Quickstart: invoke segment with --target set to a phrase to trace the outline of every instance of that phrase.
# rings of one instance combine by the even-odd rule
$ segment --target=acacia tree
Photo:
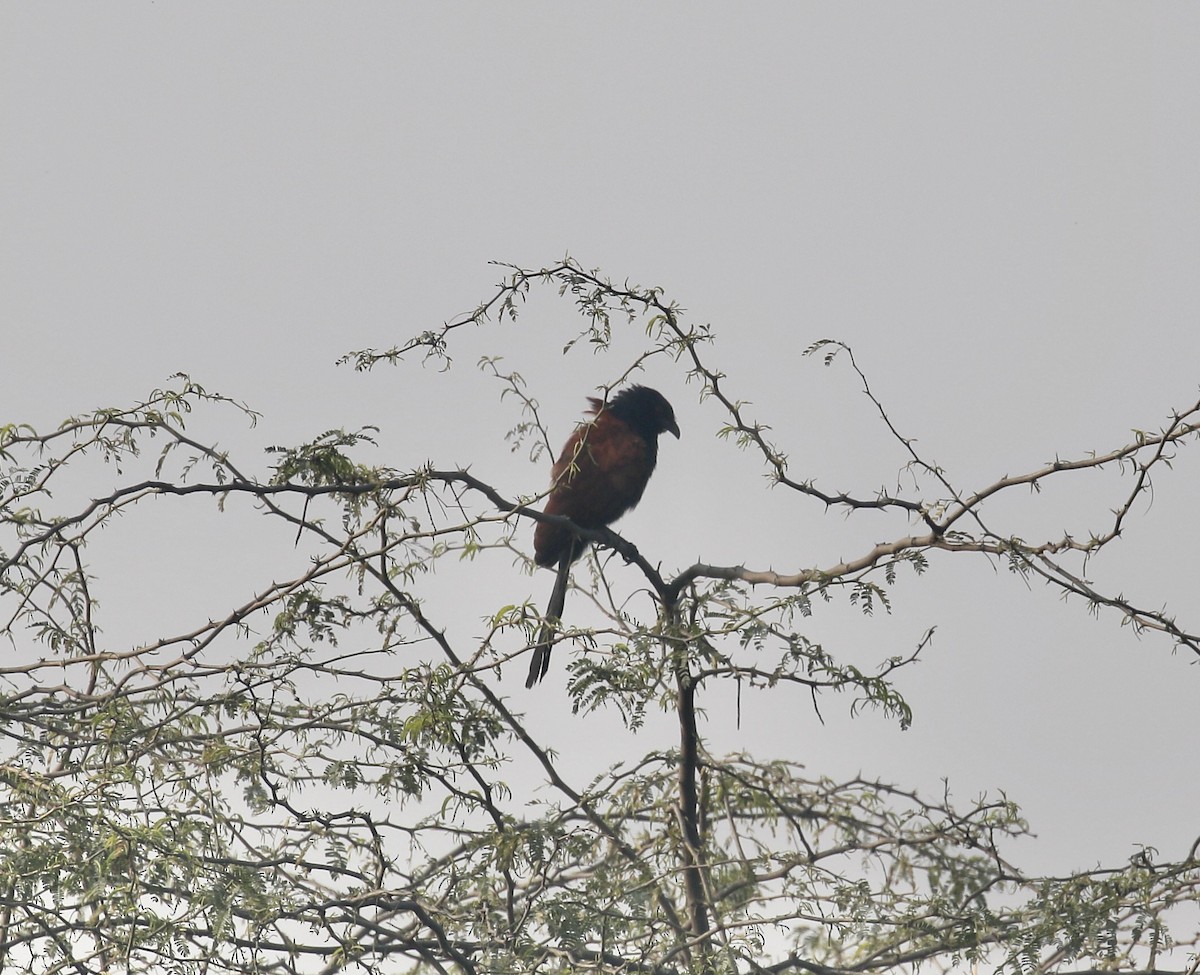
[[[808,352],[844,361],[908,457],[906,489],[828,494],[792,474],[787,459],[707,361],[709,328],[691,322],[657,289],[614,284],[568,259],[545,270],[514,269],[477,310],[390,350],[348,355],[359,369],[431,357],[446,365],[458,329],[515,317],[532,288],[553,288],[583,316],[577,340],[604,351],[618,328],[642,329],[644,351],[618,371],[626,377],[649,356],[668,356],[727,417],[722,433],[759,457],[775,487],[842,512],[894,512],[905,530],[840,564],[783,574],[730,565],[669,565],[612,531],[582,532],[598,555],[575,579],[603,622],[559,634],[586,652],[555,657],[582,723],[614,714],[632,730],[669,716],[678,738],[581,782],[533,732],[499,676],[533,642],[541,619],[533,605],[500,607],[481,633],[455,637],[422,597],[433,566],[528,558],[529,526],[542,518],[538,497],[504,497],[481,470],[370,466],[362,459],[371,431],[334,431],[245,462],[187,432],[187,426],[250,410],[183,377],[133,406],[74,417],[46,434],[18,424],[0,428],[0,607],[11,652],[0,673],[4,752],[0,762],[0,969],[45,972],[717,972],[840,973],[979,965],[1016,971],[1153,970],[1170,946],[1196,971],[1196,930],[1169,930],[1173,909],[1200,895],[1197,845],[1176,863],[1150,857],[1066,877],[1029,876],[1005,851],[1027,828],[1007,798],[959,806],[884,782],[816,777],[785,756],[711,752],[697,716],[715,689],[736,681],[746,695],[846,690],[904,724],[911,715],[891,678],[921,651],[889,660],[874,674],[838,658],[803,632],[815,600],[849,600],[867,609],[886,598],[898,571],[922,569],[931,553],[993,559],[1200,655],[1200,633],[1086,581],[1079,565],[1117,538],[1155,473],[1200,432],[1200,402],[1128,443],[974,487],[956,484],[894,427],[846,346],[820,342]],[[90,554],[103,529],[195,495],[217,510],[255,509],[286,528],[277,575],[218,618],[181,619],[176,633],[130,646],[108,641]],[[1113,516],[1087,536],[1022,540],[989,528],[984,501],[1100,467],[1124,471]],[[534,396],[494,361],[485,364],[526,410],[516,434],[544,439]],[[518,759],[534,767],[543,784],[536,805],[511,793],[508,777]],[[653,601],[627,602],[630,586],[652,593]]]

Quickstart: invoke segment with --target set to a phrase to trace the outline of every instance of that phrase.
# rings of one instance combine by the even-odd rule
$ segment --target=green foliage
[[[783,575],[736,566],[667,566],[613,533],[596,533],[600,558],[579,564],[573,580],[593,612],[563,631],[557,652],[579,735],[620,727],[628,758],[584,776],[562,763],[501,682],[541,622],[520,597],[478,611],[468,596],[484,572],[518,578],[532,512],[476,474],[410,462],[406,473],[366,462],[376,430],[328,430],[295,447],[271,446],[262,470],[192,436],[183,425],[255,413],[184,378],[133,406],[71,417],[47,435],[15,422],[0,428],[0,619],[14,655],[0,673],[0,900],[0,970],[40,972],[359,972],[864,973],[903,970],[1149,968],[1174,945],[1173,910],[1200,894],[1197,856],[1165,864],[1150,850],[1120,866],[1058,879],[1026,875],[1008,852],[1028,827],[1005,795],[963,803],[861,778],[840,781],[806,770],[788,741],[780,754],[720,753],[705,735],[705,706],[731,692],[748,705],[768,694],[877,710],[904,729],[914,718],[898,682],[933,637],[877,660],[813,636],[817,617],[846,609],[887,619],[904,566],[923,574],[931,553],[994,560],[1198,653],[1196,638],[1169,618],[1094,589],[1063,556],[1091,557],[1117,535],[1150,470],[1168,464],[1169,446],[1197,438],[1196,407],[1126,446],[964,491],[895,428],[844,344],[814,344],[828,366],[845,362],[905,454],[905,490],[827,493],[789,475],[787,457],[706,360],[712,335],[654,289],[613,283],[569,260],[534,272],[516,268],[475,312],[388,350],[347,355],[359,370],[416,358],[450,370],[456,330],[516,317],[532,287],[550,287],[582,317],[563,352],[607,353],[631,324],[646,343],[616,378],[628,378],[653,355],[677,364],[703,400],[723,412],[718,434],[759,457],[771,485],[804,505],[896,515],[903,531],[840,564]],[[251,514],[287,528],[271,574],[223,615],[184,601],[172,634],[130,643],[104,634],[97,595],[112,571],[90,548],[103,529],[195,495],[232,518]],[[1033,542],[988,527],[981,506],[997,493],[1104,465],[1125,466],[1136,485],[1085,543],[1066,537]],[[537,457],[549,447],[535,401],[521,375],[486,355],[479,368],[520,415],[509,442]],[[236,529],[229,551],[279,543]],[[450,606],[432,584],[435,570],[461,584]]]

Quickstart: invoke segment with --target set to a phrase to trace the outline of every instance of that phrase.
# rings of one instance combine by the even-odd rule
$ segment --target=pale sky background
[[[825,336],[849,342],[897,426],[968,490],[1054,459],[1118,446],[1200,396],[1200,4],[790,4],[22,3],[0,5],[0,419],[49,427],[70,413],[133,402],[180,371],[265,413],[257,430],[215,411],[189,428],[265,472],[263,447],[369,423],[382,427],[374,464],[465,466],[512,497],[542,490],[549,466],[509,452],[502,435],[518,418],[474,360],[490,352],[524,375],[558,446],[596,385],[616,377],[628,360],[558,355],[575,328],[570,307],[539,296],[518,323],[462,335],[449,374],[408,365],[361,375],[333,361],[352,348],[386,347],[474,307],[502,276],[491,260],[541,267],[567,253],[613,277],[661,287],[719,336],[708,358],[791,458],[793,475],[862,494],[894,481],[902,460],[844,363],[827,369],[800,351]],[[739,729],[727,702],[709,702],[710,746],[802,760],[814,774],[866,774],[938,794],[943,776],[962,800],[1001,789],[1021,804],[1041,840],[1024,858],[1056,871],[1122,861],[1142,842],[1179,859],[1200,831],[1200,668],[1162,636],[1143,637],[972,558],[935,557],[924,579],[901,576],[892,616],[819,611],[810,631],[841,659],[869,666],[939,628],[922,664],[897,677],[917,716],[907,733],[874,714],[847,721],[848,697],[826,699],[822,726],[800,694],[745,708]],[[618,527],[653,560],[678,569],[696,560],[788,571],[830,564],[907,532],[904,521],[827,515],[814,503],[766,490],[758,462],[713,436],[723,417],[664,362],[644,376],[674,403],[684,438],[666,441],[644,504]],[[248,516],[196,505],[128,521],[99,540],[93,557],[120,571],[105,578],[106,631],[114,641],[152,639],[224,611],[293,560],[289,539]],[[1157,478],[1154,505],[1138,504],[1124,538],[1092,565],[1092,578],[1197,628],[1200,466],[1194,446]],[[593,765],[652,748],[649,734],[629,743],[601,718],[570,715],[561,649],[545,686],[526,693],[519,665],[502,687],[585,782]],[[990,508],[994,523],[1026,538],[1099,529],[1130,483],[1112,473]],[[460,639],[484,631],[478,619],[507,603],[545,599],[552,581],[493,558],[434,581],[430,601]]]

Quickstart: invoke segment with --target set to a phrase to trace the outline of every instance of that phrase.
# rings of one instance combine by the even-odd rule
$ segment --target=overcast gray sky
[[[72,412],[133,401],[180,370],[266,414],[258,430],[204,419],[193,432],[259,459],[263,445],[307,439],[332,426],[380,425],[379,464],[465,464],[512,496],[541,490],[548,474],[502,442],[516,416],[473,362],[491,352],[525,375],[557,442],[568,434],[590,392],[627,363],[559,353],[572,329],[568,306],[539,298],[517,325],[464,335],[448,376],[411,366],[359,375],[333,361],[349,349],[387,346],[473,307],[501,276],[488,260],[543,266],[566,253],[616,278],[661,286],[719,337],[709,357],[790,456],[794,474],[862,493],[893,482],[902,461],[844,364],[827,369],[799,353],[824,336],[849,342],[896,424],[968,489],[1062,456],[1115,447],[1197,399],[1200,359],[1200,5],[1179,3],[651,4],[163,3],[37,4],[0,4],[0,420],[49,424]],[[823,727],[802,700],[752,714],[708,713],[715,748],[760,748],[834,774],[858,771],[937,791],[944,775],[963,799],[1002,787],[1026,809],[1051,869],[1122,859],[1140,841],[1178,858],[1197,835],[1200,670],[1162,638],[1143,638],[980,563],[936,558],[926,578],[897,587],[895,614],[864,620],[832,611],[812,628],[842,658],[867,662],[910,649],[931,624],[939,628],[924,663],[900,678],[917,718],[907,733],[873,715],[848,723],[845,698],[825,703]],[[703,560],[785,570],[827,565],[903,532],[903,524],[850,520],[766,491],[757,464],[713,436],[723,418],[664,363],[646,376],[674,402],[684,437],[662,445],[659,474],[621,531],[669,567]],[[1137,511],[1125,538],[1092,567],[1096,579],[1197,626],[1198,464],[1194,448]],[[109,633],[135,640],[242,594],[214,549],[163,580],[154,570],[147,535],[135,528],[106,542],[128,585],[108,593]],[[1128,485],[1112,477],[1081,477],[1071,490],[996,508],[997,522],[1026,537],[1098,526]],[[473,586],[461,633],[501,604],[544,598],[552,582],[493,562]],[[561,660],[537,703],[540,729],[567,728],[559,747],[585,767],[601,738],[568,713]],[[277,551],[236,554],[269,579]],[[174,544],[201,545],[186,526],[161,529]],[[504,690],[527,707],[519,678]]]

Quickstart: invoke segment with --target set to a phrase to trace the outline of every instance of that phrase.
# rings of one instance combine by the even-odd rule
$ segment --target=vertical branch
[[[705,894],[703,844],[700,826],[700,812],[697,786],[699,741],[695,709],[695,683],[688,669],[685,656],[676,666],[677,706],[680,724],[680,754],[678,768],[678,782],[679,794],[677,810],[681,827],[683,871],[689,926],[693,939],[702,940],[709,932],[708,907]]]

